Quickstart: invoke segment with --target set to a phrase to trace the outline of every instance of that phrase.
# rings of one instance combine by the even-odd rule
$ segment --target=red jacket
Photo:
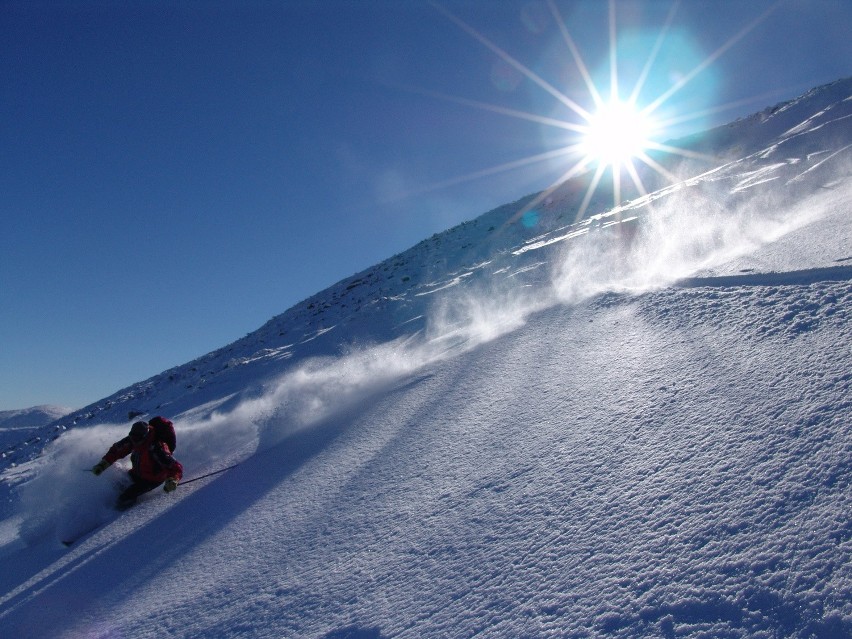
[[[183,471],[182,464],[173,458],[167,444],[157,439],[152,428],[146,438],[139,444],[134,446],[129,436],[124,438],[113,444],[103,459],[111,464],[129,454],[131,455],[132,468],[130,474],[139,479],[152,482],[162,482],[169,478],[179,481],[182,477]]]

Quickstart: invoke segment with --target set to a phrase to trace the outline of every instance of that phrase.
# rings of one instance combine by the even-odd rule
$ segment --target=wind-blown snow
[[[678,183],[575,223],[572,188],[556,194],[538,210],[536,227],[506,223],[525,203],[509,205],[420,245],[313,297],[230,346],[133,387],[45,428],[62,434],[37,455],[20,446],[6,449],[3,479],[11,498],[0,526],[0,635],[20,637],[592,637],[852,637],[852,437],[852,348],[851,81],[842,81],[715,132],[694,145],[723,159]],[[85,472],[126,429],[130,411],[173,417],[187,480],[240,463],[231,470],[184,484],[171,496],[157,491],[120,516],[108,507],[123,477],[119,464],[97,479]],[[57,541],[83,533],[68,550]]]

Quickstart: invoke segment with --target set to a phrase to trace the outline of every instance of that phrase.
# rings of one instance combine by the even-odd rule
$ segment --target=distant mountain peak
[[[5,411],[0,411],[0,428],[9,427],[39,427],[47,425],[56,420],[74,411],[74,409],[66,407],[54,405],[41,405],[22,409]]]

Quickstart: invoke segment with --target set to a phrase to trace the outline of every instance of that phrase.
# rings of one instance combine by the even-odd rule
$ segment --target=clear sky
[[[609,94],[611,33],[615,34],[618,85],[628,94],[652,58],[638,101],[648,103],[669,93],[656,115],[686,119],[662,132],[666,139],[726,122],[852,73],[852,3],[845,0],[671,0],[608,3],[604,0],[446,0],[435,4],[418,0],[168,1],[147,2],[0,0],[0,411],[47,403],[79,407],[245,335],[301,300],[444,229],[546,186],[565,171],[565,158],[530,163],[505,171],[490,170],[565,147],[567,131],[527,116],[578,121],[578,113],[558,95],[592,112],[594,103],[568,43],[572,42],[601,94]]]

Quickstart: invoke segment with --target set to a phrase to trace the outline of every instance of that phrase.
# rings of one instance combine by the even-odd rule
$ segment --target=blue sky
[[[564,162],[537,162],[511,171],[489,172],[490,168],[565,146],[566,130],[506,114],[510,111],[577,120],[535,77],[589,110],[594,105],[551,9],[545,1],[447,0],[437,5],[413,0],[381,1],[201,2],[1,1],[0,8],[0,411],[50,402],[79,408],[123,387],[225,345],[312,294],[457,223],[547,186],[565,170]],[[649,102],[701,67],[659,110],[668,117],[695,116],[664,132],[668,138],[726,122],[852,73],[852,5],[844,0],[665,1],[614,3],[619,77],[628,93],[665,26],[669,25],[639,100]],[[607,1],[555,1],[554,5],[597,85],[608,87],[611,13]]]

